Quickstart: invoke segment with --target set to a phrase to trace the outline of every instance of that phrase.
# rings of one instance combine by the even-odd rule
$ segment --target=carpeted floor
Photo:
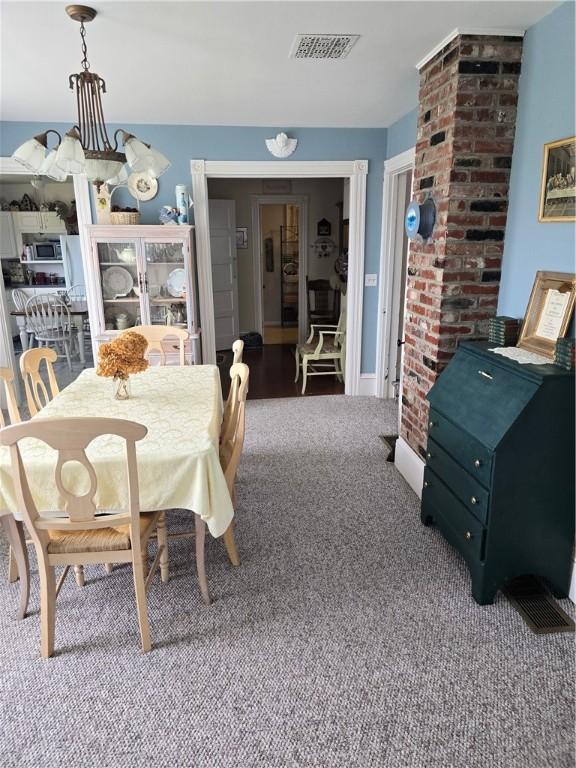
[[[86,568],[89,584],[80,590],[69,577],[58,600],[56,643],[58,655],[46,662],[39,658],[38,594],[32,592],[32,615],[23,622],[11,620],[18,589],[0,578],[0,765],[51,768],[83,765],[98,768],[188,766],[198,768],[561,768],[573,765],[573,636],[567,635],[534,636],[501,594],[493,606],[479,607],[471,600],[468,570],[437,532],[420,526],[417,499],[386,457],[388,451],[378,436],[395,432],[397,416],[393,404],[365,398],[319,397],[283,400],[258,400],[248,403],[248,436],[238,484],[237,539],[244,564],[235,570],[227,563],[221,541],[210,541],[207,555],[213,606],[202,606],[194,577],[193,541],[174,541],[171,551],[171,582],[152,584],[148,600],[155,647],[149,655],[140,654],[130,570],[119,566],[109,577],[99,568]]]

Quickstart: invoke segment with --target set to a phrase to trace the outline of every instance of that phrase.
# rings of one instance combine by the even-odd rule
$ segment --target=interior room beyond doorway
[[[296,383],[296,346],[309,340],[311,323],[331,324],[336,330],[340,317],[341,297],[346,291],[348,212],[347,200],[348,180],[341,178],[295,179],[218,179],[208,179],[210,227],[216,342],[219,363],[225,372],[234,328],[245,343],[244,358],[251,368],[250,397],[279,397],[300,395],[302,390],[302,373]],[[305,394],[338,394],[344,391],[343,377],[337,377],[331,361],[322,376],[308,375]],[[233,225],[235,236],[233,242],[230,229]]]

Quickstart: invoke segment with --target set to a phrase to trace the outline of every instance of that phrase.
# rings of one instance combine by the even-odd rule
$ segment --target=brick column
[[[421,202],[430,194],[436,203],[437,217],[433,233],[428,242],[412,241],[409,255],[406,312],[401,435],[415,451],[423,455],[426,442],[428,407],[425,395],[454,353],[459,339],[486,336],[488,319],[496,312],[508,201],[508,188],[515,128],[518,80],[523,41],[516,37],[461,35],[453,40],[421,68],[418,129],[414,181],[415,197]]]

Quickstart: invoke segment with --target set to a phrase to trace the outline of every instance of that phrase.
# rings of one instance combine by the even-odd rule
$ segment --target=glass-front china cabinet
[[[200,363],[199,331],[197,325],[193,227],[186,225],[173,226],[157,225],[93,225],[88,228],[91,246],[91,257],[86,283],[93,347],[96,353],[98,345],[109,340],[125,330],[140,325],[164,325],[187,329],[192,337],[186,348],[186,363]],[[173,356],[176,363],[177,357],[176,351]]]

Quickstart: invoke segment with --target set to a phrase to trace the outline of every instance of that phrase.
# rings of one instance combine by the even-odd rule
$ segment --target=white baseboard
[[[421,499],[422,493],[424,470],[425,465],[424,462],[402,437],[399,437],[396,443],[395,450],[395,466],[418,496]]]
[[[358,392],[359,396],[376,396],[376,374],[372,373],[370,374],[360,374]]]
[[[572,602],[576,604],[576,559],[573,563],[573,567],[572,571],[570,587],[569,592],[569,598]]]

